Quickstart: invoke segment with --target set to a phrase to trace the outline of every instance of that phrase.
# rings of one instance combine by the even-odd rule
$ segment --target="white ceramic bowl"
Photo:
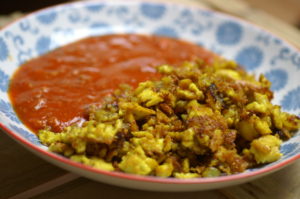
[[[291,139],[283,143],[281,150],[283,156],[279,161],[239,174],[214,178],[202,178],[185,180],[168,178],[146,177],[114,172],[100,171],[78,163],[73,162],[68,159],[48,151],[46,147],[42,146],[35,135],[20,122],[12,108],[7,92],[10,77],[21,63],[55,48],[88,36],[116,33],[133,33],[156,34],[179,38],[199,44],[229,59],[234,59],[246,68],[249,72],[264,73],[273,83],[272,89],[275,93],[274,103],[282,105],[283,110],[300,115],[300,55],[299,51],[281,39],[255,26],[230,16],[198,8],[175,4],[134,1],[105,2],[82,2],[71,4],[66,4],[42,10],[29,15],[11,24],[0,31],[0,125],[7,133],[24,146],[41,157],[63,168],[95,180],[111,184],[132,188],[148,190],[177,191],[182,191],[212,189],[245,182],[270,173],[282,168],[300,157],[299,132]]]

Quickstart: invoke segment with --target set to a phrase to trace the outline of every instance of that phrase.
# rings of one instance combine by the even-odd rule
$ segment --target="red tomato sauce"
[[[10,97],[15,110],[22,122],[35,132],[46,127],[50,127],[53,131],[58,132],[67,126],[75,123],[79,123],[87,119],[87,107],[93,104],[100,104],[104,96],[110,93],[117,88],[120,83],[125,83],[135,86],[140,82],[157,77],[154,67],[161,64],[169,64],[178,65],[185,61],[200,58],[209,61],[213,56],[213,54],[194,44],[170,38],[158,36],[150,36],[131,34],[125,34],[123,35],[111,35],[92,37],[84,39],[57,49],[39,57],[31,60],[22,65],[14,75],[11,81],[9,91]]]

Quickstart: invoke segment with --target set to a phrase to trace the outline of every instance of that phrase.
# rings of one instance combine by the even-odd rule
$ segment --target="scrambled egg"
[[[300,122],[298,117],[281,111],[280,107],[270,103],[273,95],[270,89],[270,82],[262,75],[257,80],[243,70],[234,62],[221,59],[216,59],[214,63],[209,65],[200,60],[194,63],[187,62],[178,67],[167,65],[160,66],[156,69],[162,76],[160,80],[142,82],[135,90],[129,86],[123,85],[110,96],[105,99],[101,107],[92,106],[89,118],[82,126],[68,126],[63,132],[55,133],[46,129],[39,131],[38,135],[41,142],[49,147],[51,151],[61,154],[75,161],[97,168],[110,171],[117,171],[141,175],[149,175],[163,177],[188,178],[203,177],[213,177],[243,172],[248,168],[278,160],[281,156],[280,147],[282,140],[290,138],[293,132],[299,128]]]

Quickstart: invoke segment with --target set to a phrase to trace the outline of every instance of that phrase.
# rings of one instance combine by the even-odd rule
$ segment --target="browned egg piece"
[[[253,76],[248,74],[234,62],[216,57],[212,63],[207,63],[200,59],[193,62],[186,62],[176,67],[166,64],[158,66],[157,70],[161,76],[158,80],[150,80],[139,83],[136,88],[124,85],[114,91],[111,95],[107,96],[100,107],[92,106],[89,113],[89,120],[84,122],[82,126],[73,125],[66,127],[63,131],[56,133],[46,129],[39,131],[38,136],[42,143],[49,146],[49,150],[63,155],[75,161],[100,169],[112,171],[120,171],[132,174],[182,178],[209,177],[239,173],[256,166],[278,160],[282,155],[279,150],[283,137],[277,132],[284,132],[285,138],[291,137],[293,131],[299,129],[300,121],[298,117],[281,111],[280,107],[271,103],[273,94],[270,90],[270,83],[262,76],[257,81]]]

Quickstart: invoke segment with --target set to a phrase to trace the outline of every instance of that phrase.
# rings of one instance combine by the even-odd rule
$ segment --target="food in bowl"
[[[297,116],[282,112],[279,106],[270,104],[273,94],[270,89],[270,83],[262,74],[257,81],[233,61],[228,61],[195,45],[173,39],[155,36],[127,35],[113,35],[109,36],[89,38],[56,50],[25,64],[15,76],[21,76],[26,67],[27,81],[21,84],[30,91],[36,91],[35,100],[28,100],[38,110],[44,110],[52,117],[54,106],[47,106],[48,98],[45,98],[52,88],[61,89],[62,93],[66,92],[71,80],[76,82],[74,88],[81,89],[101,94],[98,98],[84,94],[78,97],[75,90],[71,91],[72,100],[80,103],[87,98],[92,99],[82,107],[75,106],[83,116],[62,123],[56,118],[50,121],[47,117],[36,121],[44,128],[38,131],[37,135],[43,144],[49,146],[49,150],[63,155],[75,161],[105,170],[164,177],[188,178],[197,177],[214,177],[242,172],[249,168],[278,160],[281,156],[279,148],[282,141],[291,137],[293,132],[299,128],[300,121]],[[100,80],[100,86],[105,74],[107,79],[115,77],[119,78],[126,76],[125,80],[114,81],[105,94],[101,93],[105,86],[95,90],[87,84]],[[99,64],[99,49],[107,52],[107,46],[119,49],[106,58],[110,61],[102,61],[102,69],[107,73],[101,73],[98,65],[91,65],[87,60]],[[17,95],[24,95],[24,89],[15,90],[20,84],[17,78],[11,82],[12,101],[19,99]],[[70,107],[64,107],[64,110],[72,109],[73,105],[71,101],[67,101]],[[64,118],[65,111],[57,109],[58,114]],[[42,77],[35,74],[35,70],[46,74]],[[36,64],[42,64],[48,71],[38,68]],[[101,76],[86,75],[86,71],[100,75]],[[59,104],[64,95],[53,101]],[[15,106],[17,111],[27,108]],[[121,75],[112,74],[120,69]],[[62,84],[57,84],[56,79],[62,80]],[[110,67],[119,69],[110,72]],[[120,83],[128,83],[132,85],[120,85]],[[22,113],[23,118],[31,118]],[[76,83],[84,87],[77,88]],[[138,81],[131,81],[138,77]],[[87,49],[93,49],[92,53]]]

